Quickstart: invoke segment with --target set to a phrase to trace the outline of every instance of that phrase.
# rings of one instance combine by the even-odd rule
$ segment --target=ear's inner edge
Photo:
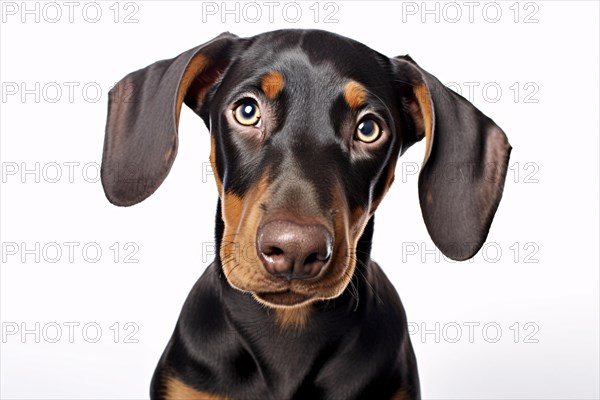
[[[431,154],[435,123],[435,117],[430,94],[428,89],[425,83],[419,83],[414,88],[414,93],[422,113],[424,121],[426,145],[425,153],[423,163],[424,166]]]

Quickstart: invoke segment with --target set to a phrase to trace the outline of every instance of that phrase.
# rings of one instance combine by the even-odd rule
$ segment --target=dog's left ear
[[[465,99],[446,87],[436,78],[421,68],[408,56],[393,58],[395,79],[405,113],[409,118],[405,125],[407,132],[403,132],[403,150],[425,137],[426,141],[426,152],[419,178],[419,199],[424,220],[429,233],[436,246],[447,256],[455,260],[465,260],[475,255],[484,243],[502,195],[511,148],[503,131],[492,121]]]

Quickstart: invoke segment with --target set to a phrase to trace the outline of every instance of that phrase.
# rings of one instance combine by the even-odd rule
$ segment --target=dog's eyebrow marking
[[[346,85],[344,91],[344,99],[351,109],[356,109],[360,107],[365,104],[367,92],[363,85],[351,79]]]
[[[276,96],[283,88],[285,84],[285,80],[283,74],[277,71],[272,71],[262,76],[261,81],[261,88],[267,97],[272,98]]]

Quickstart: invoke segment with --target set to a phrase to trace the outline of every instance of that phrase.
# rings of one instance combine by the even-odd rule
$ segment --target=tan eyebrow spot
[[[365,104],[366,96],[366,89],[359,83],[351,79],[346,85],[344,91],[344,99],[351,109],[355,109]]]
[[[277,95],[283,88],[285,83],[285,79],[281,73],[277,71],[271,71],[263,76],[261,79],[261,90],[265,93],[267,97],[271,98]]]

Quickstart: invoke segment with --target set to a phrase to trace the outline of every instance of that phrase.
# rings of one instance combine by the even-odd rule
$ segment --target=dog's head
[[[169,60],[161,61],[128,75],[111,91],[102,168],[102,182],[109,201],[126,206],[140,202],[152,194],[167,176],[176,154],[179,113],[184,102],[203,119],[211,133],[211,162],[218,189],[223,229],[220,235],[220,262],[231,286],[254,295],[257,300],[270,306],[288,307],[339,296],[347,286],[356,268],[356,248],[363,231],[393,181],[396,158],[417,141],[426,138],[426,154],[419,180],[419,197],[423,216],[431,237],[442,252],[453,259],[464,260],[474,255],[484,242],[502,194],[510,148],[503,131],[467,101],[449,89],[407,57],[388,58],[355,41],[323,31],[281,30],[243,39],[227,33]],[[447,169],[459,172],[460,178],[448,179]]]

